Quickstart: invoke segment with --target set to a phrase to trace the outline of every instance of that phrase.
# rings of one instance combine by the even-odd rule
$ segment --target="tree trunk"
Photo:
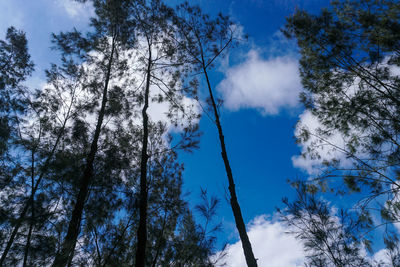
[[[144,105],[142,110],[143,126],[143,131],[142,150],[141,155],[140,178],[140,192],[139,215],[139,224],[137,232],[137,236],[138,240],[137,245],[135,267],[145,267],[146,254],[147,232],[147,200],[148,196],[147,187],[147,162],[149,157],[147,153],[148,141],[148,118],[147,111],[149,104],[150,79],[151,71],[151,64],[152,60],[151,53],[151,47],[149,47],[149,54],[147,70],[146,84],[144,98]]]
[[[218,111],[213,94],[205,65],[203,64],[203,69],[206,79],[210,97],[215,117],[215,122],[218,130],[221,149],[221,155],[224,162],[225,167],[228,180],[230,196],[230,202],[231,206],[234,216],[237,230],[238,230],[245,256],[247,266],[252,267],[257,267],[257,261],[254,256],[250,242],[247,234],[245,225],[237,198],[232,172],[228,158],[226,150],[222,128],[219,117]]]
[[[27,266],[27,262],[30,246],[31,237],[34,225],[35,216],[34,209],[34,196],[32,196],[31,199],[31,219],[28,233],[27,240],[25,248],[24,258],[23,263],[23,267],[25,267]],[[31,182],[32,188],[34,187],[35,183],[34,184],[35,168],[35,149],[32,149],[31,162]]]
[[[85,169],[83,174],[80,188],[70,222],[69,223],[67,234],[62,245],[61,251],[58,252],[52,266],[66,266],[71,255],[73,253],[80,230],[80,226],[85,202],[88,195],[90,183],[93,175],[93,164],[98,148],[98,142],[104,117],[105,109],[107,101],[107,94],[113,58],[115,47],[115,36],[112,41],[111,55],[108,63],[101,106],[93,139],[91,145],[90,151],[87,157]]]

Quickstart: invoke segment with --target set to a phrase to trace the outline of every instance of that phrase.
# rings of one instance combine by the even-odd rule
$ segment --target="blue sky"
[[[285,18],[293,13],[296,8],[316,12],[330,4],[328,0],[198,0],[190,2],[201,6],[205,12],[213,14],[220,12],[230,15],[249,37],[248,42],[242,44],[238,49],[232,50],[211,75],[211,82],[217,93],[226,100],[221,112],[227,148],[232,167],[238,195],[245,221],[249,226],[250,235],[256,255],[262,264],[263,258],[269,258],[272,266],[294,266],[304,258],[298,243],[283,234],[285,228],[273,219],[276,206],[281,206],[282,197],[294,194],[286,180],[307,177],[315,163],[305,162],[299,159],[293,161],[293,157],[298,156],[302,148],[295,143],[294,135],[296,122],[300,118],[313,124],[298,102],[298,95],[301,90],[297,69],[298,56],[295,44],[285,39],[279,31],[285,23]],[[50,33],[71,30],[74,26],[79,30],[87,30],[88,18],[94,13],[89,5],[84,5],[65,0],[0,0],[0,35],[2,39],[7,28],[12,25],[26,32],[29,43],[29,49],[36,66],[36,74],[28,81],[29,85],[39,87],[44,81],[44,70],[48,67],[50,62],[57,62],[59,57],[57,51],[51,51]],[[210,194],[218,196],[221,200],[218,218],[223,222],[224,230],[219,236],[219,245],[228,242],[232,244],[231,251],[230,266],[242,266],[241,253],[237,243],[238,238],[229,204],[225,199],[227,186],[226,174],[220,154],[220,149],[216,128],[205,115],[200,122],[202,133],[201,148],[190,154],[180,153],[180,160],[185,164],[184,181],[184,190],[190,193],[190,204],[195,205],[199,199],[200,186],[207,189]],[[282,257],[282,251],[291,248],[287,257]],[[281,253],[275,263],[273,254]],[[180,2],[175,0],[168,2],[175,3]]]
[[[295,142],[294,131],[297,120],[302,111],[302,106],[298,102],[298,94],[301,88],[299,81],[288,76],[298,76],[291,70],[282,70],[282,74],[273,70],[281,57],[294,62],[297,69],[297,53],[295,44],[285,39],[280,32],[285,22],[285,18],[294,12],[295,8],[302,8],[315,12],[328,5],[330,1],[306,0],[302,1],[278,0],[263,1],[259,0],[225,1],[208,1],[201,0],[196,1],[205,11],[212,12],[222,11],[229,14],[243,27],[243,31],[249,35],[249,41],[229,54],[229,63],[219,68],[220,72],[213,74],[212,84],[219,89],[228,80],[229,72],[236,68],[247,73],[243,78],[243,88],[233,90],[249,90],[250,94],[265,91],[260,100],[253,103],[251,97],[246,98],[247,102],[236,98],[231,100],[232,87],[227,86],[228,93],[219,92],[225,99],[225,105],[222,109],[222,122],[229,156],[245,221],[249,222],[258,216],[263,215],[273,216],[276,207],[281,205],[281,197],[293,195],[293,191],[287,182],[288,179],[306,177],[306,173],[292,164],[292,156],[300,154],[300,149]],[[185,187],[192,192],[192,196],[195,202],[199,186],[206,187],[210,193],[219,196],[224,196],[227,189],[226,175],[220,153],[220,149],[216,129],[207,117],[203,116],[201,127],[203,133],[200,149],[192,154],[181,155],[185,165]],[[220,211],[229,243],[238,238],[236,234],[227,234],[235,231],[232,213],[228,202],[222,199]],[[248,62],[249,51],[257,51],[258,62]],[[262,66],[251,73],[245,70],[257,63]],[[279,90],[287,90],[282,96],[273,97]],[[291,80],[285,89],[278,83],[285,83],[287,79]],[[273,88],[268,84],[276,81],[277,87]],[[271,106],[277,107],[278,111],[271,111]],[[272,70],[272,74],[263,72],[263,65],[267,72]],[[259,88],[255,91],[245,85]],[[293,67],[288,63],[282,67]],[[255,77],[252,82],[249,77]]]

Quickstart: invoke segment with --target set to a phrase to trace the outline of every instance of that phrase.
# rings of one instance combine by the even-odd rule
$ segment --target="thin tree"
[[[245,225],[236,192],[235,185],[226,147],[217,100],[214,94],[209,77],[208,72],[217,58],[231,46],[236,38],[233,24],[228,17],[221,14],[214,20],[210,19],[208,15],[202,13],[199,7],[191,7],[186,3],[181,5],[177,8],[179,16],[175,19],[178,30],[178,36],[175,41],[179,44],[181,50],[186,52],[191,59],[195,70],[203,74],[206,81],[211,109],[213,113],[214,122],[217,127],[221,150],[221,156],[223,160],[228,180],[228,187],[230,195],[230,203],[234,216],[236,225],[241,241],[247,265],[252,267],[257,266],[257,262],[254,256],[250,241],[247,234]]]
[[[150,137],[149,132],[151,121],[148,114],[148,110],[152,102],[163,102],[167,103],[169,108],[167,118],[172,125],[177,127],[181,127],[182,131],[181,137],[178,143],[174,145],[171,144],[171,150],[182,149],[189,151],[197,146],[198,129],[196,121],[198,117],[192,106],[184,105],[186,95],[194,92],[183,85],[182,74],[185,70],[186,58],[181,54],[177,53],[178,48],[172,40],[175,32],[172,21],[174,11],[159,0],[154,0],[150,1],[138,1],[133,4],[133,9],[132,13],[136,23],[136,32],[138,40],[138,45],[134,48],[140,56],[138,61],[142,64],[139,68],[144,78],[144,82],[139,94],[138,103],[143,104],[141,111],[142,121],[142,142],[140,164],[139,225],[137,231],[137,247],[135,260],[138,267],[146,265],[146,259],[148,208],[148,161],[151,156],[148,145]]]
[[[32,73],[34,65],[30,59],[25,33],[14,28],[10,27],[7,31],[6,37],[6,41],[0,40],[0,158],[3,163],[12,160],[12,153],[18,146],[20,139],[19,122],[29,109],[29,103],[26,98],[26,89],[20,84]],[[11,169],[7,170],[2,168],[10,165],[2,165],[1,170],[2,173],[0,183],[2,189],[11,184],[8,182],[16,177],[8,177],[5,173],[11,171]],[[13,241],[13,235],[3,251],[0,261],[0,267],[4,262]],[[29,202],[33,206],[33,200]],[[32,155],[35,153],[33,148]],[[33,172],[31,177],[33,178]]]

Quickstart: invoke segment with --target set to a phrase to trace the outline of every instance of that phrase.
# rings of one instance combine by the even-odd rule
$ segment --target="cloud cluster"
[[[288,233],[290,230],[287,225],[277,220],[272,219],[266,215],[262,215],[254,218],[247,227],[248,231],[248,235],[251,242],[254,254],[260,267],[298,267],[303,266],[306,261],[306,257],[307,253],[304,251],[302,243],[291,234]],[[226,255],[221,259],[221,250],[213,256],[212,260],[220,259],[217,263],[217,266],[242,267],[247,267],[244,256],[241,241],[227,246],[224,252]],[[381,249],[372,255],[367,252],[363,245],[360,252],[362,256],[374,266],[390,266],[390,252],[386,249]]]
[[[254,108],[260,110],[263,115],[274,115],[279,113],[283,109],[296,107],[298,104],[298,98],[301,88],[297,59],[287,56],[283,56],[267,59],[263,59],[257,50],[251,49],[246,56],[246,60],[241,64],[227,68],[224,72],[225,78],[221,81],[217,87],[218,91],[222,93],[225,105],[228,109],[236,111],[242,108]]]
[[[265,216],[257,216],[248,226],[248,234],[255,256],[258,260],[258,266],[289,267],[298,267],[302,266],[305,258],[302,246],[300,242],[296,240],[293,236],[286,233],[288,229],[280,222],[274,222]],[[239,241],[230,245],[226,249],[227,256],[218,264],[221,266],[238,267],[245,267],[246,265],[241,242]]]

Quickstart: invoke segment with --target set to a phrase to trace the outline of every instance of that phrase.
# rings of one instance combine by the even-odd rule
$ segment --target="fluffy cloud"
[[[272,58],[265,60],[262,58],[257,50],[253,49],[248,53],[244,62],[238,65],[232,67],[228,67],[225,71],[225,79],[221,81],[217,88],[222,94],[227,108],[233,110],[237,110],[241,108],[255,108],[260,110],[264,115],[269,114],[277,114],[281,109],[294,107],[298,105],[298,96],[301,89],[301,85],[298,70],[298,64],[296,59],[290,57],[284,56]]]
[[[351,165],[351,161],[346,156],[342,149],[345,147],[345,141],[339,133],[332,132],[330,136],[325,139],[321,139],[318,137],[318,133],[323,127],[319,120],[310,111],[306,110],[299,117],[299,121],[296,127],[295,134],[298,137],[305,128],[311,134],[308,140],[300,145],[302,154],[307,152],[311,149],[313,153],[306,156],[298,155],[292,157],[292,162],[295,167],[305,170],[309,174],[318,174],[323,166],[323,161],[325,160],[330,161],[334,159],[339,160],[342,167],[347,167]]]
[[[73,0],[58,0],[57,4],[62,8],[63,8],[68,16],[73,19],[82,19],[82,18],[86,19],[94,15],[94,9],[90,1],[83,3],[77,2]]]
[[[250,239],[255,256],[260,267],[297,267],[304,266],[306,258],[306,254],[300,241],[296,239],[293,235],[289,234],[289,228],[281,222],[272,219],[265,215],[256,217],[247,227],[249,239]],[[227,246],[224,252],[226,255],[221,258],[221,252],[217,252],[213,257],[214,261],[218,259],[216,266],[243,267],[247,267],[243,253],[242,245],[240,241]],[[374,266],[379,266],[389,266],[390,260],[389,251],[383,248],[371,255],[366,250],[362,245],[360,252],[362,256]]]
[[[260,267],[264,266],[279,267],[293,267],[302,266],[304,261],[304,254],[302,246],[293,236],[286,233],[287,229],[282,223],[269,220],[266,216],[258,216],[248,226],[248,233],[255,256],[258,260],[258,264]],[[218,263],[221,266],[238,267],[245,267],[246,264],[241,243],[239,240],[237,243],[230,245],[226,248],[227,255],[222,261]]]

